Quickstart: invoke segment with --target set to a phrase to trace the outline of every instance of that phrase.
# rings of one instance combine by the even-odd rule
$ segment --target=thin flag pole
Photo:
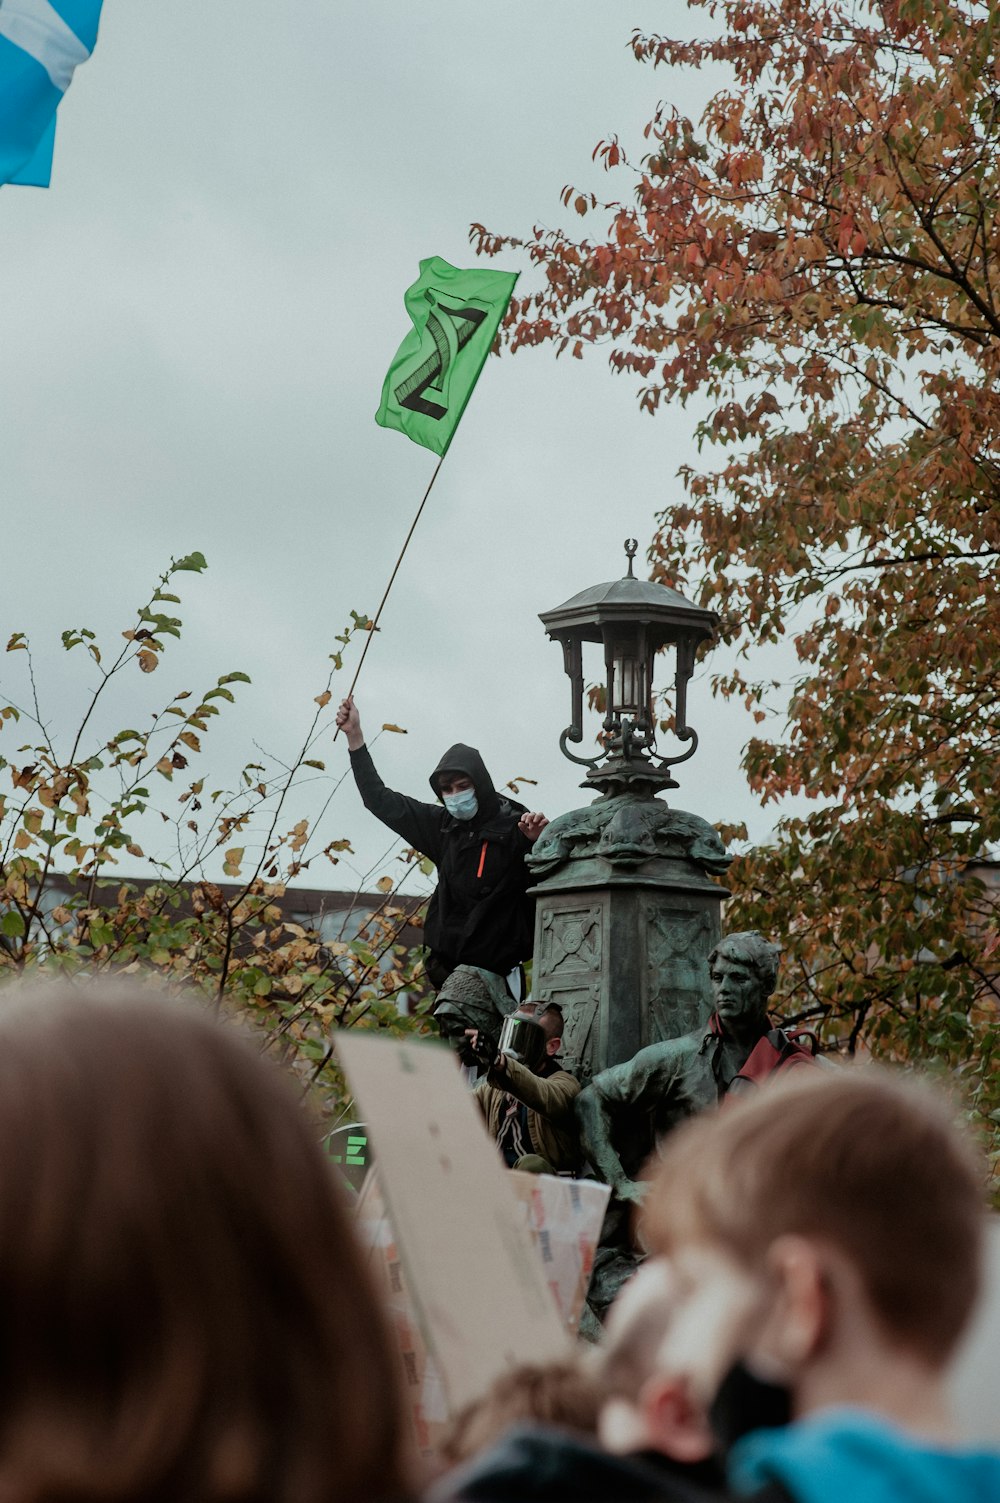
[[[439,458],[404,541],[375,616],[368,630],[367,638],[349,690],[346,698],[351,700],[370,646],[374,638],[381,615],[406,552],[443,462],[447,449]],[[339,725],[333,739],[335,743],[340,733]]]

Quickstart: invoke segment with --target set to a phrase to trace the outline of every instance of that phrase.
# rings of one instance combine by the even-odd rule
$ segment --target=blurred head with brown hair
[[[450,1467],[468,1460],[485,1451],[513,1427],[521,1423],[528,1423],[556,1426],[583,1434],[594,1434],[600,1401],[600,1390],[589,1370],[579,1359],[542,1363],[524,1363],[502,1374],[483,1395],[463,1406],[453,1418],[440,1445],[440,1459]]]
[[[393,1356],[336,1185],[289,1082],[236,1033],[195,1010],[139,988],[109,992],[92,984],[5,994],[0,1001],[0,1491],[19,1501],[124,1500],[163,1503],[359,1503],[405,1496],[401,1413]]]
[[[669,1254],[684,1296],[670,1336],[672,1365],[688,1364],[701,1400],[712,1399],[733,1362],[748,1360],[763,1374],[788,1386],[795,1416],[840,1403],[870,1408],[910,1426],[942,1434],[948,1427],[941,1375],[967,1324],[979,1290],[985,1218],[984,1170],[970,1141],[953,1120],[949,1104],[926,1084],[872,1067],[798,1071],[720,1112],[698,1118],[670,1135],[651,1188],[643,1220],[643,1235],[651,1249]]]

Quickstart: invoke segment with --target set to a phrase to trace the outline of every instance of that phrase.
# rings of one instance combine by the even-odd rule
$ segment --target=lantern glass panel
[[[613,660],[612,685],[612,712],[637,715],[644,709],[644,701],[642,664],[633,647],[619,644],[615,649]]]

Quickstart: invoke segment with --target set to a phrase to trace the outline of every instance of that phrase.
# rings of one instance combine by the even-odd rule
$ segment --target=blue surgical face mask
[[[474,789],[468,789],[452,794],[442,795],[444,804],[449,814],[456,819],[464,821],[473,819],[478,811],[478,800]]]

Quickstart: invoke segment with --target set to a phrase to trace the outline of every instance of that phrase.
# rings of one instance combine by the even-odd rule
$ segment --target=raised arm
[[[488,1077],[490,1084],[508,1092],[529,1108],[545,1118],[557,1127],[572,1128],[575,1120],[573,1106],[580,1089],[579,1083],[567,1072],[561,1070],[551,1077],[539,1076],[518,1061],[506,1055],[500,1055],[498,1062],[489,1072]]]
[[[352,699],[345,699],[338,708],[335,722],[345,733],[349,749],[352,770],[359,793],[366,808],[385,825],[433,861],[439,861],[441,846],[441,827],[446,813],[440,805],[414,799],[390,789],[384,784],[375,767],[365,742],[358,711]]]

